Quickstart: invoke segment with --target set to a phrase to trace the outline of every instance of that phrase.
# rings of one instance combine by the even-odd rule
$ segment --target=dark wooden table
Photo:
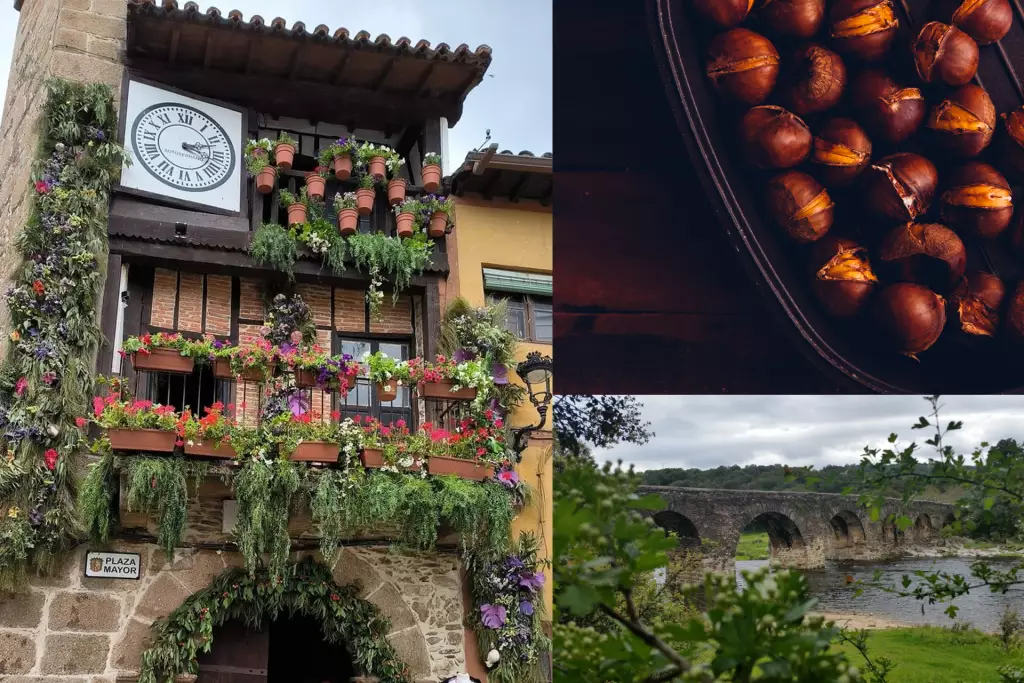
[[[653,56],[643,2],[601,3],[555,0],[554,133],[557,141],[555,191],[555,348],[558,358],[557,380],[559,393],[643,394],[704,393],[832,393],[855,390],[802,353],[801,344],[769,308],[769,302],[746,274],[690,163],[678,126],[672,116]]]

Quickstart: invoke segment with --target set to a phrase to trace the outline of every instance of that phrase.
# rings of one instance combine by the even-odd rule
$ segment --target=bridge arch
[[[921,541],[929,539],[931,537],[933,529],[931,518],[927,513],[922,512],[917,515],[913,528],[914,538],[915,541]]]
[[[695,549],[701,547],[701,538],[696,526],[689,518],[682,514],[672,510],[663,510],[655,514],[653,518],[656,524],[668,532],[675,532],[679,538],[680,546],[685,549]]]
[[[771,553],[774,558],[778,553],[795,550],[802,550],[807,546],[803,535],[800,529],[790,516],[778,511],[764,511],[753,517],[744,527],[758,525],[767,532],[771,546]]]
[[[835,536],[835,545],[843,548],[866,544],[866,533],[861,519],[856,513],[848,509],[841,509],[833,515],[828,522]]]

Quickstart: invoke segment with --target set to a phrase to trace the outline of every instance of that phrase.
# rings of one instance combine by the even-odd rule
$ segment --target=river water
[[[902,575],[918,570],[947,572],[953,574],[970,575],[970,564],[976,560],[972,558],[908,558],[887,561],[827,561],[824,569],[802,570],[809,582],[812,595],[820,601],[815,610],[825,612],[856,612],[918,625],[950,626],[953,622],[944,612],[946,604],[929,605],[910,597],[900,597],[874,588],[866,588],[859,597],[855,597],[855,589],[847,584],[847,577],[852,576],[856,580],[872,581],[875,570],[882,570],[881,583],[901,586]],[[1024,616],[1024,590],[1018,589],[1004,595],[991,593],[986,587],[957,598],[953,603],[959,607],[957,620],[969,622],[976,628],[990,632],[998,630],[999,617],[1006,606],[1013,606]],[[768,564],[767,560],[736,561],[737,581],[743,586],[741,571],[757,569]],[[991,567],[1006,570],[1020,560],[988,557],[987,562]],[[910,575],[916,586],[920,578]]]

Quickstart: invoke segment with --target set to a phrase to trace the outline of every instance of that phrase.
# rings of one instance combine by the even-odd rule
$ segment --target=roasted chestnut
[[[946,318],[944,299],[928,288],[914,283],[896,283],[882,289],[877,297],[875,310],[881,331],[893,349],[912,358],[931,347],[942,333]]]
[[[962,277],[966,266],[966,250],[962,242],[955,232],[940,224],[906,223],[895,228],[884,237],[879,250],[880,265],[892,273],[894,279],[921,284],[941,293],[950,291]]]
[[[827,122],[815,135],[809,161],[816,166],[818,176],[829,186],[841,186],[850,184],[869,164],[872,147],[871,142],[861,127],[851,119],[836,118]]]
[[[747,29],[737,28],[720,34],[713,39],[709,49],[707,73],[715,87],[721,92],[749,105],[761,104],[773,90],[778,76],[780,60],[777,50],[767,38]]]
[[[745,149],[751,163],[761,168],[772,169],[790,168],[802,162],[810,152],[812,141],[811,132],[802,119],[781,107],[770,105],[762,105],[749,110],[742,119],[740,130]]]
[[[866,182],[866,200],[868,208],[877,214],[895,221],[912,221],[922,214],[926,213],[932,202],[938,181],[937,169],[928,159],[912,153],[899,153],[883,158],[870,166],[864,174]]]
[[[1024,177],[1024,107],[1020,107],[1002,115],[1003,129],[1005,136],[1005,142],[999,146],[1004,160],[1014,173],[1020,178]]]
[[[705,17],[725,28],[731,28],[741,23],[748,15],[755,0],[694,0],[695,9]]]
[[[1018,340],[1024,340],[1024,281],[1018,283],[1006,314],[1006,324],[1009,331],[1010,335]]]
[[[851,317],[860,312],[877,285],[878,279],[870,265],[867,249],[851,240],[830,235],[826,235],[814,245],[811,256],[814,271],[813,286],[815,294],[829,313],[838,317]]]
[[[791,36],[804,39],[812,37],[817,33],[824,16],[825,0],[763,0],[755,10],[756,15],[772,33],[782,36]]]
[[[892,0],[840,0],[833,5],[829,15],[830,34],[838,51],[855,56],[865,61],[874,61],[883,56],[888,49],[895,35],[899,24],[894,8]]]
[[[871,69],[862,73],[851,84],[851,98],[854,105],[861,113],[868,128],[878,137],[889,143],[896,144],[903,142],[917,130],[926,115],[926,102],[921,90],[915,87],[903,87],[899,85],[883,71]]]
[[[1001,40],[1010,30],[1013,18],[1013,13],[1008,0],[957,0],[960,4],[952,14],[952,24],[972,37],[977,43],[984,45]]]
[[[950,300],[952,315],[961,331],[971,335],[994,337],[998,329],[1001,305],[1005,295],[1005,287],[1001,279],[993,274],[981,271],[970,271],[964,276]]]
[[[913,44],[912,48],[916,70],[921,79],[928,83],[943,83],[953,86],[960,86],[969,82],[974,76],[977,70],[979,58],[978,46],[971,37],[956,27],[933,21],[924,25]]]
[[[799,115],[806,115],[827,110],[836,104],[841,97],[847,81],[846,68],[838,54],[819,45],[809,44],[799,49],[794,55],[786,75],[785,97],[791,109]]]
[[[968,84],[951,93],[940,103],[933,108],[926,123],[926,127],[932,131],[934,140],[953,154],[964,157],[975,157],[991,142],[996,122],[996,112],[991,99],[985,89],[973,84]]]
[[[776,176],[769,181],[767,189],[767,202],[769,210],[775,220],[794,240],[804,243],[812,242],[822,237],[831,227],[833,220],[833,203],[827,191],[817,180],[803,172],[790,170]]]
[[[960,231],[970,231],[983,238],[994,238],[1006,230],[1010,225],[1014,210],[1010,186],[1004,176],[992,166],[981,162],[970,162],[953,173],[948,184],[948,189],[940,197],[942,218],[950,225]]]

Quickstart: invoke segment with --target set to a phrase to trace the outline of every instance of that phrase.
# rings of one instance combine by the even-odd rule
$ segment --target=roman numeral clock
[[[130,153],[133,164],[123,167],[119,190],[197,210],[233,215],[240,214],[245,187],[241,160],[246,119],[245,110],[147,82],[130,79],[122,120],[124,145]]]

